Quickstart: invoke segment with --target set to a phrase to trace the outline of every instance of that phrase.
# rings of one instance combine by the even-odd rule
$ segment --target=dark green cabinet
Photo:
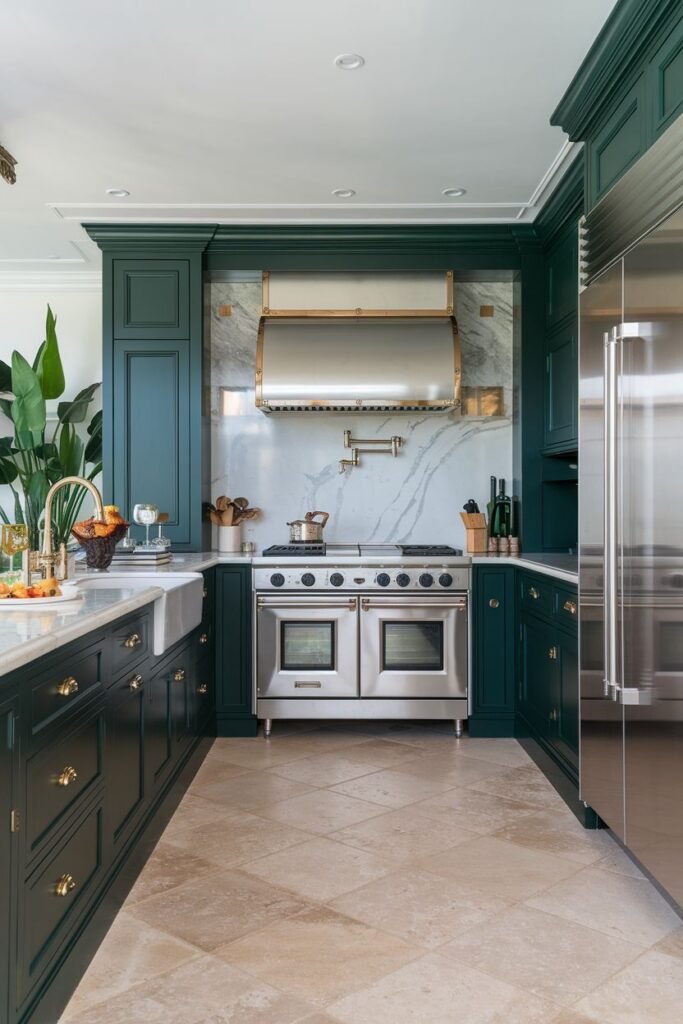
[[[666,36],[648,64],[648,89],[651,104],[652,123],[655,135],[661,134],[683,111],[683,17],[681,17]]]
[[[514,677],[514,625],[515,617],[514,576],[515,570],[512,566],[494,565],[490,566],[474,566],[473,571],[473,641],[472,705],[468,726],[470,736],[491,736],[512,735],[515,710]]]
[[[251,591],[251,566],[242,564],[218,565],[215,570],[215,611],[216,661],[215,692],[217,736],[244,736],[257,735],[257,720],[253,710],[252,656],[251,649],[252,626],[251,617],[252,598]]]
[[[108,776],[113,780],[108,799],[108,826],[111,840],[116,847],[124,840],[147,803],[148,787],[145,776],[145,745],[146,741],[145,688],[148,684],[146,666],[142,666],[142,670],[127,674],[110,688],[107,695],[106,738],[106,761]]]
[[[647,148],[647,128],[645,108],[645,76],[640,76],[617,107],[609,113],[589,143],[587,156],[591,206],[599,201],[624,173]]]
[[[113,264],[113,317],[114,337],[118,340],[188,340],[190,336],[190,293],[189,289],[191,266],[190,259],[114,259]]]
[[[561,445],[576,448],[578,444],[578,351],[576,306],[573,322],[549,335],[546,342],[545,433],[545,448]],[[576,275],[573,283],[577,283]]]
[[[546,328],[551,330],[576,314],[578,289],[578,232],[573,222],[550,247],[545,258],[546,276],[545,297],[545,316]]]
[[[15,807],[16,752],[18,699],[0,691],[0,909],[0,1022],[9,1019],[9,984],[11,973],[11,934],[14,917],[14,901],[16,893],[13,849],[15,845],[17,825]]]

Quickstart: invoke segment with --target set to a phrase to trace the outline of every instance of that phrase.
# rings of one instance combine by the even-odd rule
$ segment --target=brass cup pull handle
[[[577,614],[577,603],[571,600],[566,600],[563,605],[563,609],[573,615]]]
[[[179,682],[184,680],[186,675],[185,670],[181,668],[174,671],[173,676],[174,681]]]
[[[78,774],[73,766],[66,766],[60,773],[57,778],[57,784],[63,787],[67,787],[77,780]]]
[[[500,604],[499,600],[495,598],[491,598],[488,603],[489,603],[489,607],[493,609],[497,609],[498,608]]]
[[[79,685],[76,679],[72,676],[68,676],[58,684],[57,689],[58,694],[65,697],[71,696],[79,691]]]
[[[548,657],[552,660],[557,660],[558,654],[558,650],[557,646],[553,646],[549,648]]]
[[[197,691],[199,695],[206,695],[208,692],[208,685],[206,684],[200,684]]]
[[[536,601],[540,597],[540,593],[537,588],[532,586],[528,591],[529,596]]]
[[[76,882],[71,874],[65,873],[60,878],[55,885],[55,894],[61,897],[65,897],[71,893],[76,886]]]
[[[129,683],[129,689],[132,691],[137,691],[141,690],[143,682],[143,677],[139,674],[135,674],[130,678]]]
[[[126,637],[126,638],[123,642],[123,646],[127,649],[133,649],[142,643],[141,637],[137,633],[133,633]]]
[[[204,645],[208,643],[208,634],[204,633],[202,633],[199,637],[199,644]]]

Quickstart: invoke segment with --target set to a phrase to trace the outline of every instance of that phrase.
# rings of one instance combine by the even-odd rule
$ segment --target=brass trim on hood
[[[295,317],[299,319],[309,317],[323,318],[328,317],[332,318],[363,317],[367,318],[384,317],[419,317],[424,318],[454,316],[454,272],[450,270],[445,273],[446,295],[446,308],[407,308],[389,309],[354,307],[316,309],[312,308],[294,309],[270,309],[270,271],[262,271],[262,315],[277,318]]]

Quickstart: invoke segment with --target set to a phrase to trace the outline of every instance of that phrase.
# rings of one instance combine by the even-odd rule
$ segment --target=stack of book
[[[114,554],[112,561],[112,565],[118,567],[123,566],[127,567],[142,566],[158,566],[170,563],[172,559],[172,555],[170,549],[159,548],[155,549],[138,547],[133,549],[117,549]]]

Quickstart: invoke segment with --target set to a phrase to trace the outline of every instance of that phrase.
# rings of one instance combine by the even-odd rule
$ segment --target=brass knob
[[[203,591],[203,600],[204,598],[205,600],[208,595],[208,587],[205,585],[204,584]]]
[[[203,645],[207,644],[208,642],[208,634],[204,633],[202,633],[199,637],[199,643]]]
[[[563,609],[573,615],[577,614],[577,603],[570,600],[566,600],[563,605]]]
[[[531,586],[528,591],[530,597],[535,600],[540,597],[540,593],[536,587]]]
[[[57,777],[57,784],[63,787],[67,787],[78,779],[78,774],[73,766],[66,766]]]
[[[555,645],[549,648],[548,655],[551,660],[557,660],[558,653],[558,649]]]
[[[204,683],[205,684],[200,684],[197,691],[199,695],[206,695],[208,692],[208,685]]]
[[[489,608],[490,606],[493,610],[494,609],[498,608],[500,603],[498,599],[492,597],[489,601]]]
[[[129,683],[129,687],[131,691],[138,691],[142,688],[143,678],[140,674],[135,674],[130,678]]]
[[[76,886],[76,883],[72,875],[65,873],[60,877],[55,886],[55,893],[57,896],[64,897],[70,894]]]
[[[57,689],[58,694],[65,697],[73,695],[79,691],[79,687],[78,683],[74,677],[71,676],[67,677],[58,684]]]
[[[139,633],[131,633],[123,642],[123,646],[128,648],[129,651],[132,651],[134,647],[136,647],[142,643]]]
[[[182,668],[174,671],[173,677],[174,681],[179,682],[184,680],[186,675],[186,671]]]

